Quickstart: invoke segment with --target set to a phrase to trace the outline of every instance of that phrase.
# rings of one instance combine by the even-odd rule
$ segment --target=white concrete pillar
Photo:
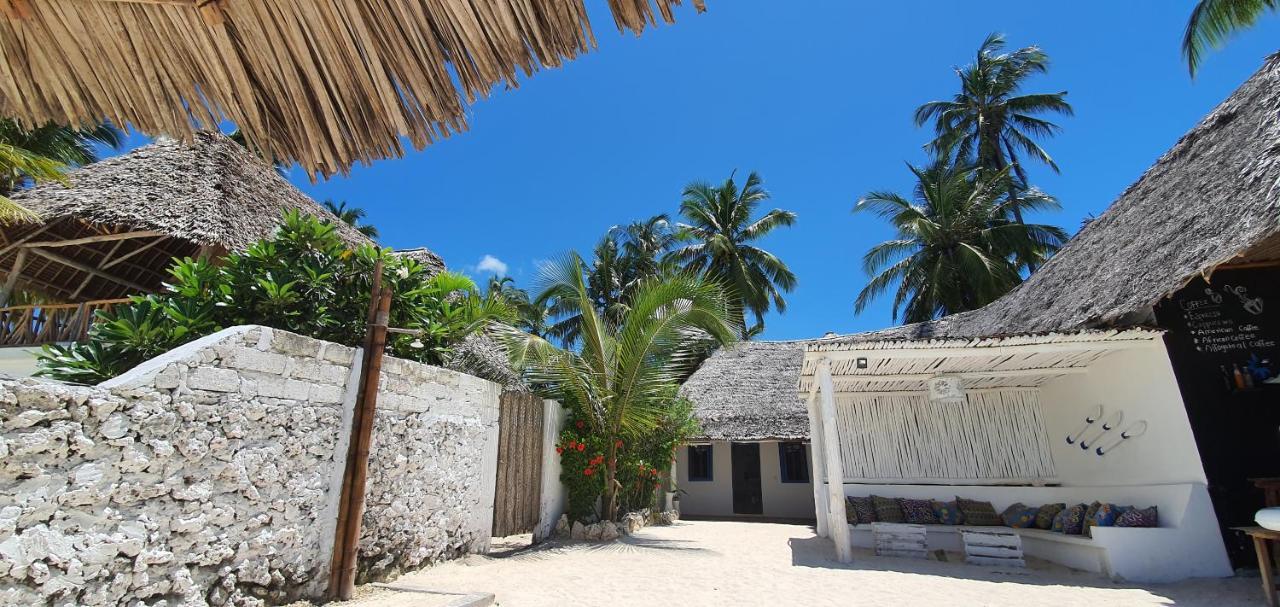
[[[844,515],[844,507],[843,470],[836,421],[834,390],[829,361],[825,359],[819,362],[815,379],[819,382],[819,400],[818,407],[821,414],[824,461],[826,472],[828,507],[827,517],[830,536],[835,545],[838,560],[843,563],[852,562],[852,551],[849,528]]]
[[[827,502],[826,489],[824,484],[825,476],[825,468],[824,464],[825,454],[823,447],[821,418],[816,404],[817,392],[812,391],[807,401],[807,407],[810,429],[810,457],[811,471],[810,475],[814,498],[816,525],[816,534],[820,537],[828,537]]]

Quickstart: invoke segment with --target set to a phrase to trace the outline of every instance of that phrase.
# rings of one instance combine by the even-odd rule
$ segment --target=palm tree
[[[669,215],[660,214],[643,221],[632,222],[622,229],[622,250],[631,280],[658,275],[670,268],[665,257],[678,242],[678,235],[671,225]]]
[[[1022,87],[1032,75],[1047,73],[1050,58],[1040,49],[1033,45],[1004,54],[1005,39],[1001,34],[992,33],[983,41],[973,64],[955,70],[962,88],[951,100],[929,102],[916,109],[913,119],[918,127],[933,121],[936,137],[927,146],[939,157],[953,155],[957,163],[970,164],[994,173],[1011,166],[1015,179],[1008,180],[1010,199],[1019,199],[1015,190],[1028,189],[1030,183],[1018,153],[1028,155],[1058,172],[1059,168],[1049,154],[1037,143],[1037,139],[1051,137],[1060,130],[1059,126],[1041,117],[1046,114],[1073,115],[1072,106],[1065,100],[1066,92],[1022,94]],[[1008,208],[1017,224],[1023,222],[1022,207],[1015,204]]]
[[[780,227],[794,225],[796,213],[776,208],[757,219],[753,218],[759,205],[770,198],[758,174],[752,171],[740,190],[731,175],[719,187],[700,182],[691,183],[684,189],[681,213],[687,222],[679,224],[679,237],[688,244],[671,252],[672,259],[689,270],[704,273],[713,279],[723,282],[742,302],[738,313],[752,312],[757,326],[753,329],[746,328],[744,318],[736,319],[746,334],[757,333],[764,323],[763,316],[772,308],[784,313],[787,305],[781,293],[790,293],[796,286],[796,277],[786,264],[771,253],[752,244]]]
[[[361,207],[348,206],[346,201],[335,202],[327,198],[322,205],[344,223],[354,228],[362,234],[372,239],[376,239],[380,236],[378,230],[374,225],[361,223],[367,215],[366,211]]]
[[[677,382],[697,361],[699,336],[710,335],[720,343],[731,343],[741,328],[733,324],[730,300],[718,285],[690,272],[642,280],[636,287],[626,311],[613,322],[600,313],[587,284],[585,263],[576,253],[542,267],[544,290],[576,305],[580,318],[580,348],[574,350],[557,347],[544,339],[507,328],[499,332],[515,367],[522,370],[542,394],[574,409],[578,418],[589,424],[592,434],[605,440],[605,447],[603,512],[607,520],[617,519],[618,507],[617,459],[619,441],[629,441],[651,431],[672,405],[671,395]]]
[[[99,158],[93,144],[99,144],[118,149],[124,140],[124,134],[108,122],[81,129],[51,123],[33,129],[24,127],[12,120],[0,118],[0,222],[33,219],[35,215],[6,197],[27,182],[66,181],[65,169],[94,162]]]
[[[527,291],[516,286],[513,278],[505,277],[490,276],[487,290],[488,298],[495,298],[506,302],[514,308],[516,315],[514,326],[525,332],[540,337],[547,337],[550,332],[552,313],[545,303],[532,299]]]
[[[1239,31],[1252,27],[1265,11],[1276,11],[1280,6],[1280,0],[1200,0],[1193,9],[1188,21],[1182,44],[1182,52],[1190,72],[1194,78],[1208,48],[1221,48],[1230,37]]]
[[[856,204],[854,212],[872,212],[890,221],[897,231],[896,238],[876,245],[864,256],[864,270],[873,277],[856,298],[855,312],[863,312],[871,302],[897,284],[893,302],[893,317],[897,321],[901,309],[904,322],[919,322],[962,311],[973,310],[995,300],[1023,280],[1014,259],[1042,261],[1065,241],[1066,233],[1056,226],[1017,223],[1008,218],[1011,204],[1031,209],[1056,209],[1056,200],[1034,190],[1023,191],[1019,200],[1008,199],[1008,168],[994,175],[971,166],[956,166],[940,159],[926,169],[908,165],[918,180],[911,200],[894,192],[872,191]]]

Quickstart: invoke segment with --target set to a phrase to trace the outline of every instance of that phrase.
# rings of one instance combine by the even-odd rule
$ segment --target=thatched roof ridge
[[[294,210],[335,223],[342,238],[353,246],[373,242],[332,215],[251,152],[219,133],[198,133],[189,144],[168,138],[72,171],[69,185],[47,182],[12,196],[17,202],[39,214],[45,224],[68,219],[118,228],[159,231],[177,239],[201,245],[218,245],[235,252],[273,234],[285,210]]]
[[[803,342],[744,342],[715,351],[681,387],[681,395],[693,401],[695,415],[702,427],[704,438],[710,440],[740,440],[801,439],[809,437],[809,425],[806,407],[798,395],[797,388],[804,356]]]
[[[311,175],[345,173],[354,163],[401,156],[405,139],[419,150],[439,138],[464,130],[466,107],[498,85],[513,88],[539,68],[557,67],[596,46],[583,0],[364,0],[360,2],[265,0],[2,0],[0,10],[0,114],[30,125],[46,123],[85,124],[106,118],[149,134],[187,137],[230,120],[268,157],[298,161]],[[661,19],[671,23],[682,0],[608,0],[616,26],[638,34]],[[700,11],[704,0],[690,0]]]

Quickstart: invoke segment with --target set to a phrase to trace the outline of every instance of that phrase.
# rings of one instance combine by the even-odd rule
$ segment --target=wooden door
[[[535,395],[517,392],[504,392],[500,398],[498,465],[495,498],[493,537],[501,537],[532,532],[538,523],[540,514],[543,426],[543,401]]]
[[[763,514],[760,448],[759,443],[732,443],[731,449],[733,509],[734,514]]]

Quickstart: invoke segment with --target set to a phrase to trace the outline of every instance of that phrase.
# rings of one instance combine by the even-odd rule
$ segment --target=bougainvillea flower
[[[582,443],[577,443],[576,446],[577,451],[581,452],[585,450],[586,445]]]

